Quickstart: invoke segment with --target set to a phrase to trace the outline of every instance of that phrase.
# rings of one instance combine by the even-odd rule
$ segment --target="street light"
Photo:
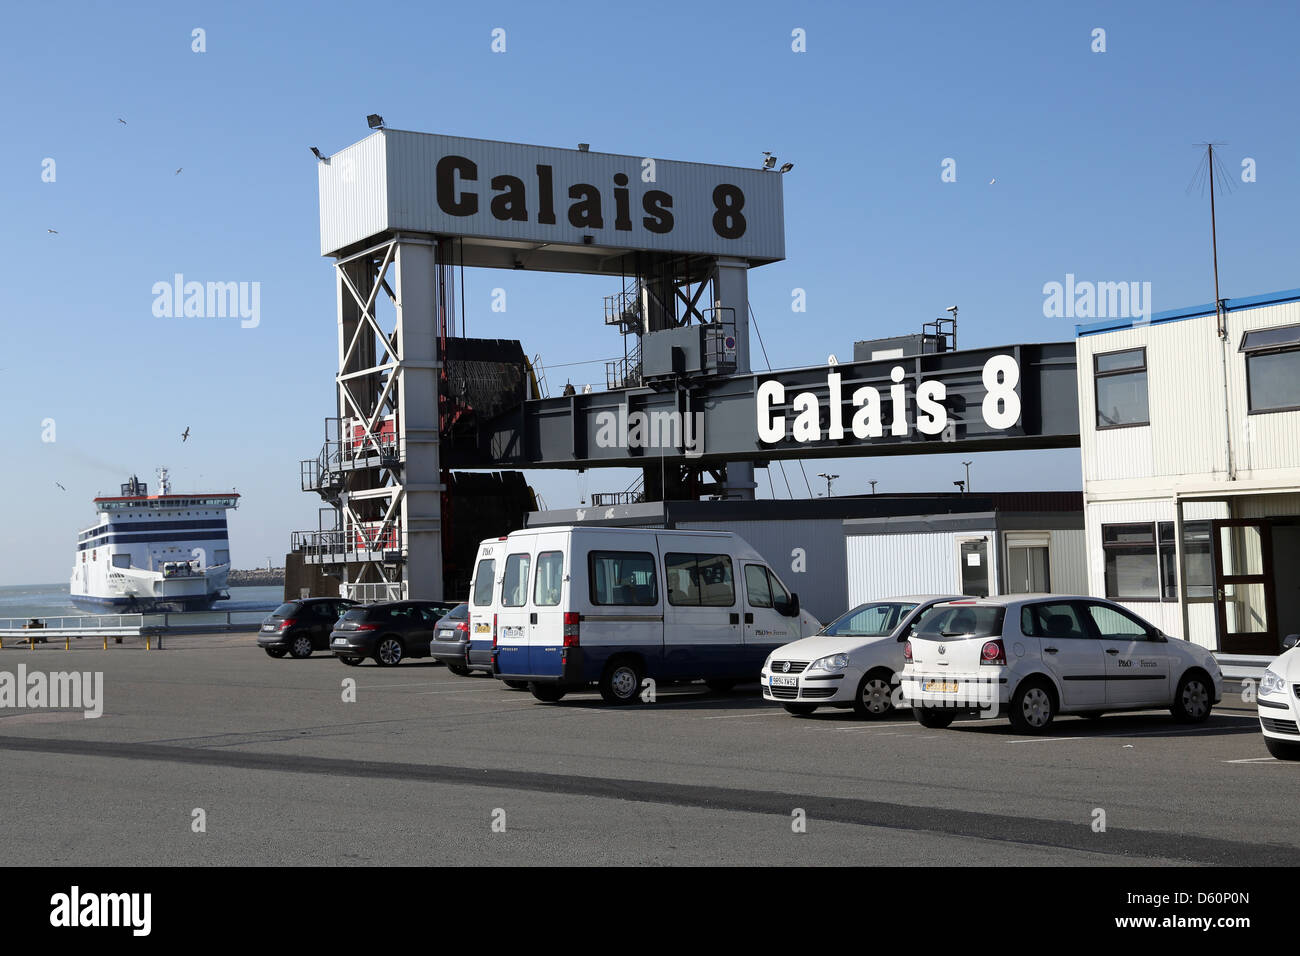
[[[963,461],[962,463],[965,467],[965,479],[964,485],[965,491],[970,491],[970,483],[969,470],[972,463],[971,461]]]
[[[832,497],[831,486],[832,481],[841,477],[837,474],[819,473],[818,477],[824,478],[827,482],[827,498]]]
[[[873,496],[876,492],[876,486],[879,480],[869,480],[869,483],[871,486]]]

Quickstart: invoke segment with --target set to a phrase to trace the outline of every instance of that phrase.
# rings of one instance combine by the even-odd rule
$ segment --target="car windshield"
[[[916,603],[883,602],[879,603],[859,605],[824,627],[823,633],[830,636],[884,636],[892,632],[906,615],[916,607]]]
[[[1001,606],[962,604],[958,605],[938,605],[926,612],[914,629],[914,634],[921,639],[1001,636],[1006,609]]]
[[[298,605],[292,601],[281,605],[272,612],[272,617],[283,618],[287,618],[293,615],[298,609]]]

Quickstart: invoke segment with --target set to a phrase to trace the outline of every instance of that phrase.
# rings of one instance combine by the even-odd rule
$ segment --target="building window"
[[[1026,593],[1043,593],[1050,592],[1049,562],[1049,547],[1033,545],[1031,546],[1009,546],[1008,553],[1007,591],[1011,594]]]
[[[1178,600],[1177,557],[1174,536],[1174,522],[1110,524],[1101,526],[1105,571],[1105,595],[1108,599],[1126,601],[1174,601]]]
[[[1243,334],[1239,351],[1245,354],[1247,379],[1248,409],[1251,413],[1300,409],[1300,326],[1294,325],[1249,331]]]
[[[1096,409],[1096,428],[1103,429],[1149,424],[1147,377],[1144,348],[1094,355],[1094,374]]]

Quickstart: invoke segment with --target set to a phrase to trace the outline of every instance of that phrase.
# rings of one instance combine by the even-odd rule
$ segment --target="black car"
[[[329,647],[344,664],[354,666],[371,656],[381,666],[394,666],[407,657],[416,658],[429,656],[429,647],[437,621],[456,606],[449,603],[414,600],[374,604],[350,609],[338,621],[330,635]]]
[[[313,650],[329,650],[329,636],[335,623],[342,614],[357,606],[356,602],[340,598],[306,598],[284,603],[264,619],[258,633],[257,643],[272,658],[283,658],[287,653],[296,658],[309,658]]]
[[[490,674],[493,670],[489,661],[486,666],[480,665],[471,667],[468,656],[469,646],[469,605],[462,602],[436,623],[434,631],[434,638],[430,645],[430,655],[443,662],[453,673],[463,676],[469,674],[472,669],[482,670]]]

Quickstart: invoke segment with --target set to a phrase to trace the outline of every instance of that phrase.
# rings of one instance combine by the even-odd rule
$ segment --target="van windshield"
[[[914,629],[914,633],[918,638],[935,640],[968,637],[986,637],[1001,636],[1006,609],[1001,606],[964,604],[960,605],[938,605],[926,612]]]

